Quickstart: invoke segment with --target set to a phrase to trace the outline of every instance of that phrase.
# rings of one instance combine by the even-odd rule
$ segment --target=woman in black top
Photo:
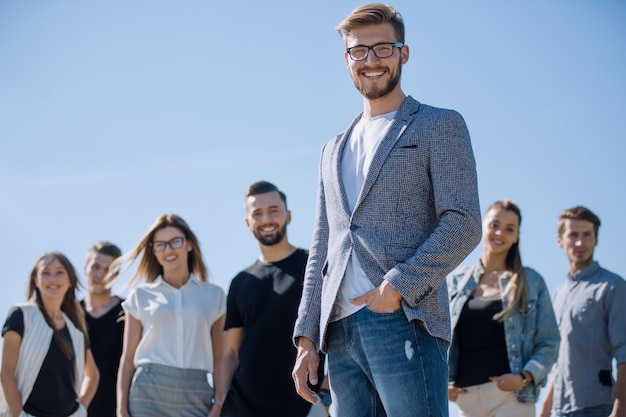
[[[0,411],[0,415],[16,417],[32,416],[39,417],[53,417],[86,416],[86,410],[96,391],[99,375],[89,347],[82,312],[75,298],[75,291],[78,281],[74,268],[64,254],[52,252],[43,255],[37,260],[30,276],[28,295],[29,302],[12,307],[2,331],[3,343],[1,380],[4,396]],[[74,351],[77,346],[84,347],[83,351]]]

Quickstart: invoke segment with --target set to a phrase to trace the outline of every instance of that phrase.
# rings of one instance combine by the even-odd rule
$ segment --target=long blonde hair
[[[526,313],[528,297],[527,282],[524,269],[522,263],[519,248],[519,236],[517,242],[513,243],[507,254],[505,262],[506,268],[512,275],[509,283],[503,293],[503,297],[507,297],[508,304],[506,308],[493,316],[493,319],[501,322],[512,315],[515,310],[519,309],[522,313]],[[516,204],[509,200],[501,200],[494,203],[488,208],[487,213],[493,209],[502,209],[512,212],[518,216],[518,231],[521,226],[522,217],[520,208]]]
[[[137,269],[129,283],[131,285],[137,285],[143,278],[148,282],[153,282],[157,277],[163,273],[163,269],[157,260],[152,250],[153,239],[156,232],[167,227],[173,227],[179,229],[184,235],[186,240],[191,243],[192,249],[188,256],[188,270],[193,273],[196,277],[202,281],[208,281],[208,271],[203,259],[199,242],[196,236],[185,221],[179,216],[175,214],[163,214],[157,218],[133,249],[131,249],[128,253],[117,259],[111,264],[107,278],[111,280],[117,276],[121,276],[137,258],[141,256]]]

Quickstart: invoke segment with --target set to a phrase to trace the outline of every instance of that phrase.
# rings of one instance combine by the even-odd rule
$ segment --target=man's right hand
[[[297,393],[304,399],[312,404],[318,404],[319,398],[314,391],[309,388],[307,381],[312,385],[318,385],[318,377],[319,355],[312,340],[306,337],[301,336],[298,340],[297,356],[292,375]]]

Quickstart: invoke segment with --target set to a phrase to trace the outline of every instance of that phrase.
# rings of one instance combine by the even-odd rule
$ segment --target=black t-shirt
[[[310,409],[310,404],[301,398],[296,392],[291,374],[295,361],[297,351],[292,342],[292,335],[302,291],[304,272],[309,252],[303,249],[298,249],[286,259],[272,263],[264,263],[258,260],[251,266],[240,273],[232,280],[227,298],[226,329],[244,327],[244,336],[239,353],[239,365],[234,374],[229,392],[222,411],[222,417],[252,417],[275,416],[303,417],[307,415]],[[319,371],[319,382],[323,377],[323,359]]]
[[[100,374],[98,389],[88,409],[89,417],[110,417],[115,415],[116,405],[116,381],[118,368],[123,346],[124,320],[124,312],[121,304],[123,299],[117,297],[117,304],[101,317],[95,318],[86,312],[84,300],[80,302],[84,310],[92,354]]]
[[[489,377],[496,376],[511,372],[508,357],[503,323],[492,319],[494,315],[502,311],[503,305],[500,299],[495,300],[481,297],[471,296],[464,305],[455,330],[459,349],[459,361],[457,373],[455,377],[455,385],[459,387],[471,386],[489,382]]]
[[[40,369],[31,393],[23,408],[24,412],[37,417],[50,417],[69,416],[78,409],[77,394],[74,389],[75,377],[74,369],[75,365],[73,346],[68,328],[66,326],[60,331],[72,349],[72,359],[68,358],[53,338],[46,356]],[[23,311],[18,307],[12,307],[2,330],[2,337],[9,331],[14,331],[23,337],[24,329]],[[20,358],[20,360],[27,360],[27,358]]]

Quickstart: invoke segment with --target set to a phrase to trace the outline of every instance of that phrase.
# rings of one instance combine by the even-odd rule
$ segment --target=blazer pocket
[[[405,261],[416,253],[418,248],[417,247],[394,245],[385,245],[385,253],[387,257],[397,261]]]

